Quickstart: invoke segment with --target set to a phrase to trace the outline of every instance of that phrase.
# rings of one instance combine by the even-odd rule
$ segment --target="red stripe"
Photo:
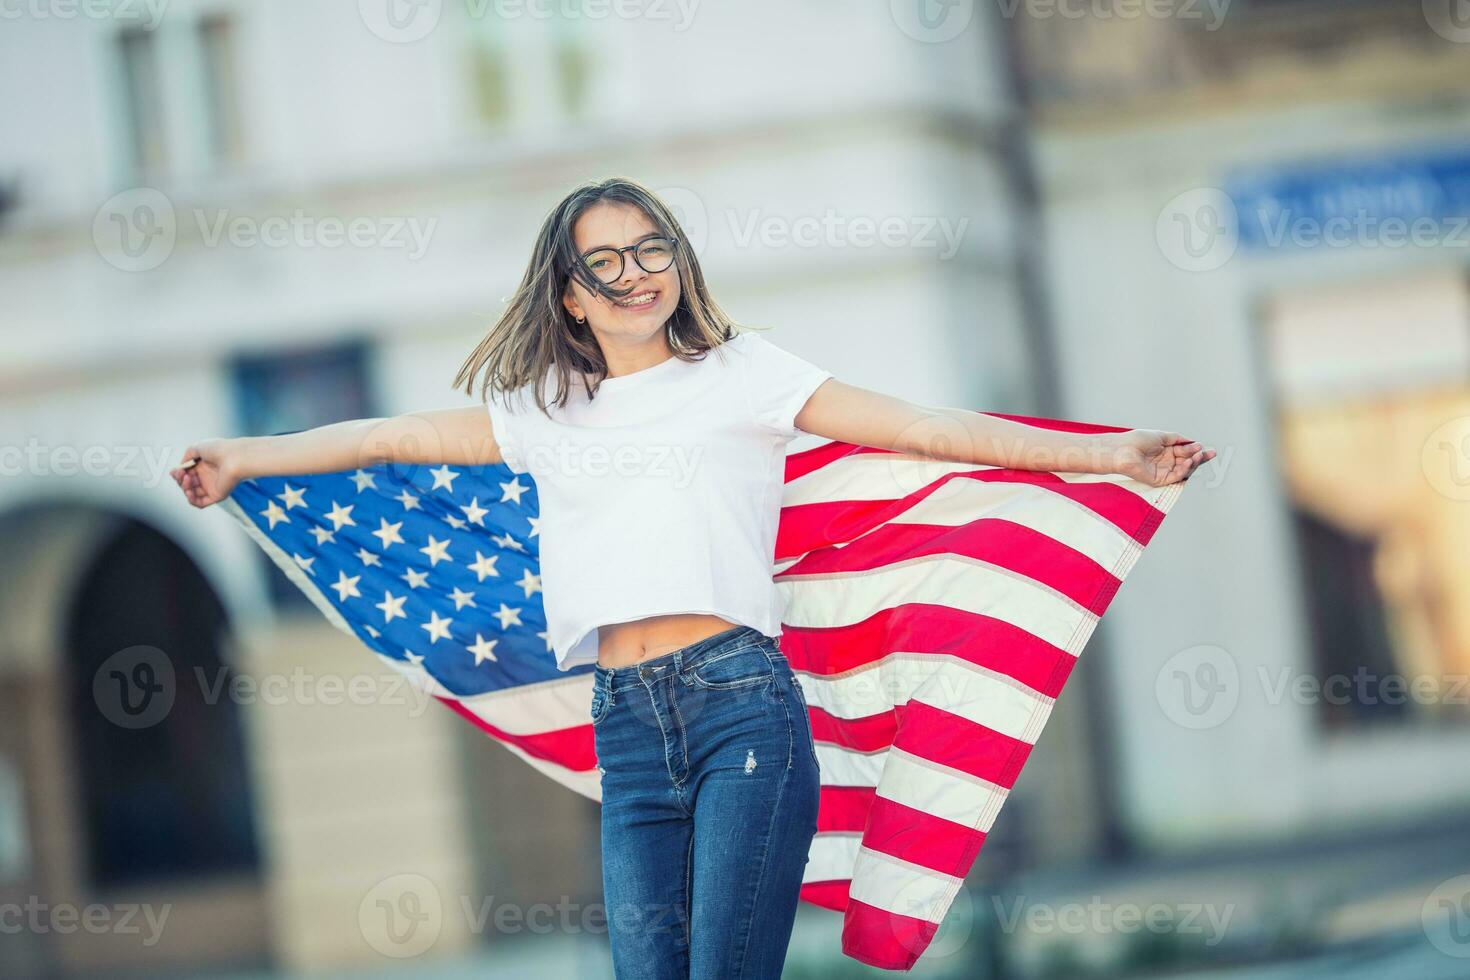
[[[928,947],[937,929],[937,924],[921,919],[886,911],[849,897],[842,935],[842,950],[844,954],[869,965],[884,969],[905,971],[911,969],[924,949]]]
[[[867,819],[875,794],[874,787],[852,787],[831,785],[823,783],[820,789],[820,798],[818,816],[818,834],[839,832],[852,833],[861,833],[865,827]]]
[[[913,700],[902,709],[902,718],[894,747],[922,759],[929,760],[994,784],[1007,791],[1011,789],[1032,748],[1031,744],[931,705]]]
[[[939,817],[883,797],[876,797],[870,815],[868,829],[861,841],[866,848],[942,873],[962,878],[982,848],[986,835],[974,828]]]
[[[1057,697],[1077,658],[1013,624],[978,613],[925,603],[908,603],[879,611],[864,620],[844,627],[796,627],[783,624],[779,646],[795,670],[829,677],[858,669],[893,652],[946,655],[1007,676],[1048,697]],[[813,707],[814,726],[823,711]],[[851,747],[874,747],[860,740]],[[828,740],[844,744],[833,735]]]
[[[435,695],[436,699],[445,704],[491,737],[517,746],[533,757],[561,765],[571,770],[584,772],[596,768],[596,758],[591,723],[530,735],[515,735],[489,723],[458,701]]]
[[[966,557],[1020,574],[1055,590],[1100,616],[1100,611],[1089,606],[1099,595],[1116,591],[1117,579],[1090,557],[1034,529],[1000,518],[984,518],[959,527],[900,523],[881,526],[842,548],[825,548],[807,555],[776,577],[777,582],[806,575],[849,573],[873,570],[906,560],[937,555]]]
[[[814,905],[840,912],[845,911],[848,906],[848,898],[849,878],[838,881],[812,882],[801,885],[800,898]]]

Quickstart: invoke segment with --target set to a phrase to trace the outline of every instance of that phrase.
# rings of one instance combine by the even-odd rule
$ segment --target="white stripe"
[[[888,747],[873,753],[865,753],[822,742],[814,742],[822,786],[876,787],[881,780],[884,762],[888,753]]]
[[[1082,504],[1043,488],[1023,483],[999,483],[960,479],[947,482],[902,512],[885,521],[883,525],[915,524],[960,527],[981,519],[1002,519],[1028,528],[1085,555],[1105,568],[1111,569],[1118,556],[1136,542],[1114,524]],[[789,557],[776,565],[777,575],[797,559]],[[793,502],[790,498],[783,500],[783,506]]]
[[[850,897],[886,911],[935,923],[940,922],[954,895],[963,883],[961,878],[934,871],[873,850],[863,845],[859,850],[854,863],[854,875],[849,887]]]
[[[841,457],[786,483],[782,504],[825,503],[836,501],[881,501],[901,498],[955,473],[983,473],[1006,468],[991,465],[939,460],[918,456],[893,453],[860,452]],[[1050,471],[1049,475],[1067,484],[1110,483],[1145,500],[1152,500],[1159,490],[1116,473],[1103,474]],[[986,486],[1005,485],[996,481],[976,480],[950,480],[954,482]],[[1036,492],[1037,485],[1020,484]]]
[[[591,700],[595,675],[587,673],[458,699],[475,716],[513,735],[533,735],[591,724]]]
[[[1078,633],[1090,634],[1097,617],[1062,594],[1031,579],[976,560],[940,554],[870,570],[847,573],[789,576],[778,581],[788,600],[782,622],[796,628],[846,626],[865,621],[877,611],[916,601],[929,602],[1006,621],[1067,652],[1076,653]]]
[[[970,774],[922,759],[896,748],[891,750],[876,795],[919,811],[988,833],[996,814],[1009,795],[1004,788]]]
[[[846,881],[851,878],[854,865],[861,844],[860,835],[854,832],[822,832],[814,837],[809,850],[809,859],[803,874],[803,884],[811,882]]]
[[[839,675],[821,676],[796,672],[809,703],[843,720],[859,719],[892,710],[895,706],[917,701],[944,710],[1012,737],[1030,742],[1037,731],[1038,711],[1048,716],[1055,701],[1014,679],[951,655],[895,652],[859,669]]]

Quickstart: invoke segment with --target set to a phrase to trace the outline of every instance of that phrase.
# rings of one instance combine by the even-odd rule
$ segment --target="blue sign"
[[[1470,146],[1433,154],[1325,165],[1308,165],[1237,172],[1228,178],[1223,188],[1235,207],[1240,247],[1251,249],[1358,245],[1369,246],[1470,244]]]

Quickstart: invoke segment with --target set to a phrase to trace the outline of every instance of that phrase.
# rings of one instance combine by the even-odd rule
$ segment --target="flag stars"
[[[455,530],[463,530],[467,525],[465,521],[451,514],[445,514],[442,519]]]
[[[476,606],[473,593],[467,592],[457,587],[449,594],[455,603],[456,612],[466,606]]]
[[[347,577],[344,571],[339,570],[339,580],[329,587],[336,589],[339,594],[339,601],[345,603],[349,597],[360,597],[360,593],[357,588],[357,584],[362,576]]]
[[[450,639],[449,626],[452,621],[450,618],[442,618],[435,612],[431,610],[431,621],[421,624],[421,628],[428,632],[431,644],[436,642],[440,638]]]
[[[474,497],[469,505],[460,505],[460,509],[464,511],[466,519],[471,523],[482,526],[484,515],[488,513],[487,509],[481,507],[478,503],[478,497]]]
[[[392,543],[405,543],[399,532],[403,525],[402,521],[390,525],[385,518],[380,518],[380,529],[371,533],[382,540],[382,549],[386,550]]]
[[[541,517],[528,517],[526,518],[531,529],[528,537],[535,537],[539,536]]]
[[[313,557],[303,557],[293,552],[292,557],[296,564],[308,574],[314,576],[312,565],[316,559]]]
[[[286,484],[282,493],[276,496],[284,501],[287,511],[298,506],[305,507],[306,504],[304,500],[305,488],[294,488]]]
[[[275,501],[271,501],[266,509],[260,512],[261,516],[265,517],[269,523],[269,530],[274,530],[277,523],[284,522],[290,523],[289,518],[286,513]]]
[[[385,591],[385,600],[381,603],[375,604],[375,608],[383,610],[385,617],[385,624],[389,623],[395,618],[407,618],[403,610],[403,605],[407,598],[407,595],[395,597],[389,592]]]
[[[325,517],[333,523],[335,531],[340,531],[344,525],[356,526],[356,522],[350,516],[354,505],[349,505],[344,508],[338,501],[334,501],[332,509]]]
[[[403,506],[407,510],[411,510],[420,507],[419,498],[415,496],[404,488],[396,498]]]
[[[402,577],[407,581],[410,587],[414,589],[423,587],[427,584],[428,572],[424,572],[416,571],[412,568],[408,568]]]
[[[370,487],[376,489],[373,475],[359,468],[350,479],[356,484],[357,493],[361,493],[365,489]]]
[[[438,490],[441,486],[453,493],[453,482],[460,474],[453,471],[446,465],[442,465],[437,469],[428,471],[433,475],[434,479],[430,492]]]
[[[477,667],[487,660],[494,661],[498,659],[493,652],[498,640],[487,640],[477,631],[475,644],[467,647],[474,655],[474,663]]]
[[[366,566],[375,566],[380,565],[380,558],[363,548],[359,548],[357,552],[358,559]]]
[[[491,536],[491,540],[501,546],[502,548],[513,549],[517,551],[525,551],[524,547],[508,532],[502,536]]]
[[[522,484],[518,475],[509,482],[498,483],[503,492],[500,503],[511,499],[517,505],[521,504],[521,497],[530,487]]]
[[[404,650],[404,659],[411,665],[417,667],[422,667],[425,657],[406,648]]]
[[[499,556],[485,556],[477,550],[475,562],[468,567],[477,574],[479,582],[484,582],[486,577],[491,576],[499,577],[499,573],[494,566]]]
[[[447,550],[450,540],[446,538],[442,541],[434,538],[431,533],[428,537],[429,544],[419,550],[431,560],[431,567],[436,567],[439,562],[450,560]]]
[[[520,580],[516,584],[522,587],[525,595],[528,599],[534,592],[541,591],[540,576],[531,573],[529,569],[525,569]]]
[[[520,611],[512,608],[501,602],[499,611],[492,614],[495,618],[501,620],[501,630],[507,629],[512,625],[523,625],[520,620]]]
[[[316,543],[319,548],[325,544],[335,541],[333,532],[323,527],[312,527],[308,531],[316,537]]]

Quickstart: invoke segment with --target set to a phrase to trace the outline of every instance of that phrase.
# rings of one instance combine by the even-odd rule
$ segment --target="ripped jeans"
[[[596,667],[591,711],[602,786],[601,824],[604,897],[614,969],[619,980],[779,978],[790,939],[810,846],[817,829],[819,778],[806,701],[777,639],[740,625],[659,657],[617,668]]]

